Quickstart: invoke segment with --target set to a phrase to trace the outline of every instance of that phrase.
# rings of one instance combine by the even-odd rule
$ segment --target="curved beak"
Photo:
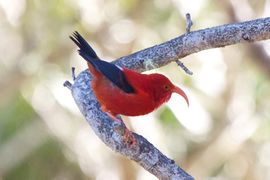
[[[176,86],[175,86],[172,91],[179,94],[180,95],[184,98],[188,106],[189,106],[189,101],[187,96],[183,90]]]

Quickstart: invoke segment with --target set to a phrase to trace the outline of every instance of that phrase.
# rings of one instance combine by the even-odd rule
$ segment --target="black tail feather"
[[[89,62],[94,59],[99,59],[96,53],[95,52],[83,37],[76,31],[75,31],[72,36],[69,36],[72,41],[79,47],[79,50],[78,51],[81,56],[86,60]]]
[[[109,63],[98,58],[98,57],[94,51],[91,47],[81,35],[76,31],[75,31],[71,37],[70,35],[70,38],[79,48],[78,52],[86,61],[92,64],[92,66],[106,77],[113,83],[125,92],[128,93],[133,93],[135,92],[134,88],[130,85],[126,79],[124,72],[119,68],[113,64]]]

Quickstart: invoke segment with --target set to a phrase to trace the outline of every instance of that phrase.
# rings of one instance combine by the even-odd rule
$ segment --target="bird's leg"
[[[123,121],[120,117],[118,118],[117,119],[117,115],[113,115],[109,113],[108,113],[110,117],[114,120],[119,122],[120,120],[120,123],[124,125],[123,128],[124,128],[124,132],[123,134],[122,132],[124,141],[128,146],[128,147],[132,147],[136,145],[137,143],[137,141],[132,131],[129,130],[126,126]]]
[[[128,147],[134,147],[137,143],[137,141],[133,133],[134,132],[132,132],[127,128],[125,127],[124,137],[124,141],[128,144]]]
[[[106,112],[106,113],[112,120],[122,123],[120,124],[124,124],[124,132],[123,134],[122,132],[124,141],[128,146],[128,147],[132,147],[136,145],[137,143],[137,141],[135,137],[131,131],[126,127],[123,121],[120,117],[120,115],[116,115],[109,112],[108,112],[104,106],[101,107],[102,111]]]
[[[123,123],[122,119],[119,117],[121,116],[117,117],[119,115],[115,115],[111,113],[111,112],[107,110],[105,106],[101,106],[101,110],[107,114],[110,118],[118,122]]]
[[[122,123],[123,123],[123,120],[119,117],[121,116],[111,114],[110,112],[106,112],[106,113],[109,117],[115,121]]]

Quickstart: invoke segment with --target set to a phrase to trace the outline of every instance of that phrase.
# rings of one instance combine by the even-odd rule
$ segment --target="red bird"
[[[110,115],[113,119],[117,119],[116,115],[136,116],[148,114],[170,99],[172,93],[177,93],[182,96],[186,101],[189,104],[188,98],[182,89],[172,84],[168,78],[163,75],[155,73],[153,74],[142,74],[126,68],[122,68],[102,60],[97,56],[95,52],[81,35],[76,31],[70,38],[79,48],[78,52],[87,62],[89,70],[93,76],[91,84],[95,95],[101,106],[102,110]]]

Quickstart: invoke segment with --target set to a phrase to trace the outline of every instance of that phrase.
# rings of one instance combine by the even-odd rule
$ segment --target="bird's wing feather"
[[[75,32],[72,37],[70,35],[71,40],[81,49],[78,50],[79,54],[97,70],[101,73],[107,78],[114,84],[127,93],[135,93],[135,91],[133,87],[129,84],[122,69],[121,69],[115,65],[99,59],[95,52],[82,36],[77,32]]]

